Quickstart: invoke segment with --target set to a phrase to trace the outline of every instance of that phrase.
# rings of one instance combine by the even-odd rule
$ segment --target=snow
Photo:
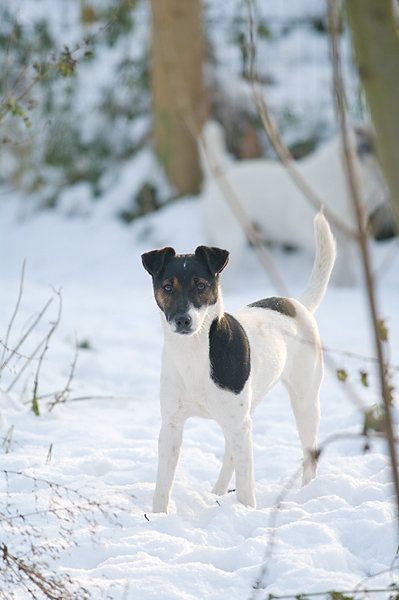
[[[186,198],[127,226],[115,217],[145,181],[159,181],[160,174],[148,147],[101,179],[102,199],[96,200],[86,182],[62,190],[56,211],[36,212],[38,203],[17,193],[0,191],[0,248],[1,252],[0,337],[3,342],[17,302],[22,265],[26,262],[21,302],[7,344],[13,349],[51,297],[53,301],[24,344],[0,374],[0,438],[2,462],[0,473],[0,598],[32,598],[20,581],[21,569],[11,582],[4,549],[39,569],[48,577],[54,572],[77,600],[85,597],[79,588],[86,588],[94,599],[130,600],[267,599],[270,594],[279,595],[386,587],[399,581],[397,573],[398,522],[386,441],[373,437],[366,452],[361,408],[371,408],[380,398],[367,305],[362,287],[329,289],[317,315],[326,358],[326,373],[321,395],[320,458],[318,477],[304,488],[300,488],[301,450],[287,394],[277,385],[258,408],[253,419],[257,510],[239,505],[233,492],[219,498],[211,493],[223,456],[223,436],[216,423],[195,418],[186,423],[183,448],[168,515],[150,513],[157,465],[157,438],[160,424],[159,381],[162,331],[149,276],[141,266],[140,253],[170,244],[179,252],[189,252],[206,241],[196,198]],[[289,142],[319,128],[325,136],[334,128],[327,41],[315,31],[293,29],[278,35],[286,20],[313,14],[318,18],[324,9],[319,0],[286,1],[257,2],[257,8],[272,30],[272,39],[259,41],[259,74],[274,82],[265,85],[271,110],[279,117]],[[113,72],[122,54],[135,59],[148,37],[148,3],[138,3],[140,25],[132,44],[98,53],[99,61],[82,66],[83,93],[78,97],[78,108],[88,117],[80,120],[88,139],[100,124],[96,105],[109,85],[116,85]],[[389,329],[390,384],[398,389],[399,353],[399,264],[397,240],[372,246],[380,315]],[[237,44],[231,41],[231,18],[226,18],[226,2],[204,2],[208,32],[215,46],[219,84],[238,101],[249,104],[248,85],[239,80],[241,57]],[[52,34],[72,48],[86,31],[75,25],[79,20],[79,2],[62,2],[62,10],[53,10],[53,1],[20,0],[18,17],[27,28],[36,14],[49,16]],[[235,289],[224,295],[228,310],[277,292],[248,249]],[[273,250],[273,258],[294,296],[304,288],[311,266],[309,256]],[[53,334],[41,366],[37,392],[40,417],[31,410],[39,352],[16,381],[23,364],[48,333],[57,318],[60,297],[62,301],[61,320]],[[80,346],[66,401],[49,408],[56,395],[66,389],[76,351],[76,339]],[[129,125],[132,136],[140,138],[147,124],[144,116]],[[350,99],[356,94],[357,80],[345,63]],[[246,4],[234,3],[231,14],[246,21]],[[368,372],[369,387],[361,386],[359,370]],[[347,370],[347,382],[338,381],[335,368]],[[115,123],[114,138],[119,138],[125,124]],[[348,58],[347,40],[343,40],[343,57]]]
[[[234,492],[218,498],[211,493],[223,453],[223,435],[214,422],[198,419],[188,421],[169,515],[150,513],[157,461],[157,436],[160,423],[158,387],[162,333],[149,278],[140,263],[141,252],[170,243],[180,252],[189,252],[204,240],[196,199],[186,199],[126,226],[102,210],[89,217],[66,217],[62,211],[43,212],[22,220],[12,201],[1,203],[0,212],[2,254],[1,331],[6,331],[17,299],[22,260],[27,259],[22,302],[8,343],[12,347],[50,296],[56,296],[31,344],[35,346],[57,314],[57,289],[62,294],[62,316],[42,365],[38,392],[40,417],[30,410],[36,359],[10,393],[1,392],[1,435],[3,439],[1,498],[3,519],[2,543],[6,543],[10,553],[24,552],[37,538],[60,551],[57,556],[44,556],[60,577],[69,572],[74,582],[90,590],[94,598],[190,599],[265,598],[269,595],[385,587],[397,580],[394,569],[397,544],[396,511],[385,442],[371,439],[369,451],[364,452],[364,438],[346,435],[362,432],[362,415],[347,393],[347,384],[338,381],[334,372],[327,368],[321,396],[322,416],[319,440],[323,449],[317,478],[305,488],[300,488],[300,447],[289,403],[283,388],[277,386],[261,404],[254,417],[254,444],[257,510],[248,509],[237,502]],[[317,315],[328,360],[346,369],[358,399],[368,407],[379,401],[378,381],[373,365],[366,359],[374,355],[366,302],[361,288],[346,289],[330,287]],[[372,247],[376,264],[383,264],[387,253],[393,253],[394,262],[385,268],[379,286],[381,310],[389,329],[393,385],[397,387],[399,321],[397,314],[399,287],[396,242]],[[234,292],[224,295],[227,309],[275,292],[253,257]],[[308,256],[275,252],[274,259],[296,293],[304,285],[311,266]],[[75,350],[75,338],[88,341],[89,349],[80,348],[68,400],[48,411],[52,393],[65,388]],[[14,378],[19,363],[4,371],[0,384],[3,391]],[[370,386],[363,389],[358,376],[360,367],[368,371]],[[25,589],[17,587],[14,598],[29,598]],[[69,512],[49,513],[55,505],[69,508]],[[337,442],[322,443],[336,434],[344,434]],[[11,515],[27,515],[24,521],[15,517],[10,527]]]
[[[267,28],[269,35],[260,35],[255,28],[256,53],[255,66],[265,99],[274,120],[278,125],[283,138],[288,145],[314,137],[318,141],[329,138],[337,129],[330,56],[331,50],[328,37],[314,27],[317,22],[327,25],[327,3],[316,0],[292,0],[285,2],[270,0],[268,2],[234,3],[230,18],[226,19],[226,8],[223,2],[204,2],[204,16],[207,34],[212,39],[217,66],[208,65],[204,75],[209,89],[220,90],[222,100],[218,109],[222,114],[231,110],[231,105],[236,108],[230,118],[235,121],[238,107],[245,108],[248,114],[257,114],[250,87],[247,80],[242,77],[243,65],[242,49],[235,39],[241,35],[248,39],[249,4],[253,5],[254,24],[260,24]],[[359,79],[351,61],[351,49],[349,35],[340,36],[339,44],[346,95],[353,122],[357,124],[363,120],[365,111],[359,92]],[[273,151],[266,142],[265,151],[273,157]],[[249,67],[246,63],[245,68],[248,73]]]

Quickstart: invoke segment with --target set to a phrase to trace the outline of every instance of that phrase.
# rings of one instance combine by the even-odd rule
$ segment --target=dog
[[[319,424],[319,391],[323,376],[323,359],[317,325],[313,314],[324,296],[335,260],[335,241],[324,215],[320,212],[314,219],[316,250],[311,276],[301,299],[274,297],[259,300],[233,313],[225,313],[218,277],[228,263],[229,251],[215,247],[198,246],[193,254],[177,254],[171,246],[142,254],[142,264],[152,277],[155,300],[159,308],[164,331],[160,394],[162,425],[159,436],[157,481],[153,501],[153,512],[167,512],[173,483],[180,453],[184,423],[189,417],[196,416],[215,419],[221,427],[225,438],[225,452],[220,474],[212,492],[218,495],[225,494],[235,470],[237,500],[247,506],[256,508],[252,439],[252,412],[263,397],[280,379],[288,390],[304,455],[302,484],[306,484],[315,477],[317,458],[316,442]]]
[[[313,250],[313,233],[312,222],[317,210],[294,183],[284,166],[279,161],[263,159],[250,159],[233,162],[228,156],[223,128],[218,122],[211,120],[204,125],[202,139],[199,147],[204,180],[198,202],[209,244],[229,248],[232,258],[226,283],[233,290],[247,240],[242,227],[238,221],[211,170],[210,166],[220,170],[240,201],[248,217],[257,228],[265,243],[300,249],[310,254]],[[298,171],[320,197],[326,209],[339,221],[354,232],[358,230],[354,211],[348,187],[340,137],[336,136],[324,143],[311,154],[296,163]],[[361,192],[365,222],[370,214],[386,200],[386,188],[370,143],[364,132],[357,131],[349,136],[353,149],[355,171]],[[335,285],[352,286],[358,282],[361,265],[358,243],[337,227],[331,224],[337,242],[338,252],[332,280]]]

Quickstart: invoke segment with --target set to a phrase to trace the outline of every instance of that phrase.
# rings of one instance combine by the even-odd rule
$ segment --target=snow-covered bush
[[[146,5],[132,0],[72,3],[59,1],[59,11],[51,10],[51,3],[45,0],[41,2],[28,2],[21,12],[16,4],[2,4],[0,8],[0,109],[2,148],[0,156],[2,183],[21,192],[35,201],[35,205],[50,207],[56,205],[62,188],[82,181],[90,183],[93,198],[102,191],[101,180],[105,171],[128,159],[140,148],[148,133],[148,26]]]

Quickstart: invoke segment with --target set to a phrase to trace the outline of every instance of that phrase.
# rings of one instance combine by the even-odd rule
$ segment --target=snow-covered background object
[[[152,153],[149,135],[151,125],[148,57],[150,38],[149,2],[118,2],[127,11],[118,35],[111,25],[99,32],[116,7],[113,1],[17,0],[1,7],[0,30],[7,46],[7,22],[22,29],[4,52],[3,66],[9,65],[9,82],[15,80],[10,59],[24,37],[29,53],[39,53],[39,40],[55,42],[69,67],[67,49],[81,43],[78,63],[71,77],[54,77],[49,85],[35,88],[36,105],[0,122],[5,141],[0,150],[0,334],[0,441],[1,445],[0,494],[0,598],[84,598],[122,600],[241,600],[307,594],[340,591],[352,598],[388,598],[397,593],[397,513],[386,441],[378,434],[381,398],[369,312],[363,286],[331,287],[316,315],[326,356],[326,372],[321,394],[320,460],[317,479],[300,488],[301,452],[289,400],[282,386],[273,389],[253,415],[257,510],[242,507],[233,493],[218,498],[211,493],[223,454],[223,435],[215,423],[197,418],[188,421],[169,515],[151,513],[157,458],[157,439],[159,427],[159,382],[162,330],[149,276],[141,266],[140,253],[169,244],[179,252],[191,252],[206,239],[196,196],[169,203],[170,191]],[[325,26],[325,4],[317,0],[258,2],[259,33],[258,68],[266,86],[270,107],[289,145],[313,139],[316,145],[336,130],[331,88],[331,70]],[[215,57],[207,67],[208,82],[216,81],[230,111],[234,101],[252,113],[248,83],[241,78],[244,57],[239,44],[246,21],[244,2],[204,1],[204,23]],[[370,246],[384,348],[389,359],[388,376],[395,401],[399,366],[399,262],[396,239]],[[250,252],[233,289],[224,295],[227,310],[276,293],[267,275]],[[293,297],[305,287],[313,257],[276,248],[270,252]],[[353,114],[360,118],[363,112],[346,39],[341,40]],[[160,210],[141,216],[138,202],[143,187],[156,189]],[[390,590],[356,595],[356,590]],[[223,102],[214,98],[222,119]],[[261,135],[265,155],[271,150]]]

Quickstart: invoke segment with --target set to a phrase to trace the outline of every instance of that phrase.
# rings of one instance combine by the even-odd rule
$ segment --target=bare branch
[[[284,142],[277,127],[272,118],[263,94],[261,90],[256,70],[256,54],[254,13],[253,0],[247,0],[249,27],[250,46],[249,50],[250,60],[250,81],[256,105],[264,127],[275,150],[279,158],[286,168],[289,175],[304,195],[316,210],[324,209],[324,213],[329,222],[352,239],[358,239],[358,234],[328,209],[325,205],[322,198],[316,193],[308,182],[303,177],[297,168],[296,163]]]
[[[377,355],[382,399],[385,412],[388,447],[391,463],[393,480],[396,498],[396,506],[399,517],[399,475],[393,430],[393,418],[391,412],[391,398],[387,378],[387,366],[382,345],[374,282],[371,271],[369,253],[358,184],[354,167],[353,156],[350,146],[345,106],[345,96],[338,43],[338,22],[339,8],[336,0],[329,0],[328,7],[328,14],[333,65],[334,87],[337,108],[344,148],[345,160],[347,167],[348,181],[355,211],[359,233],[358,237],[360,245],[367,292],[367,296],[374,335],[374,341]]]
[[[61,318],[62,308],[62,297],[59,291],[57,293],[59,300],[59,307],[57,317],[47,335],[45,339],[45,344],[42,352],[39,359],[35,377],[34,382],[32,401],[32,409],[37,416],[39,413],[39,408],[37,398],[37,393],[39,382],[39,377],[42,364],[45,355],[48,349],[50,340],[54,332],[58,326]]]
[[[26,258],[23,262],[21,273],[20,281],[19,290],[17,301],[15,306],[13,314],[9,322],[5,337],[3,342],[3,349],[0,361],[0,380],[1,378],[2,370],[5,365],[4,361],[7,350],[8,342],[12,327],[15,319],[18,312],[23,293],[24,275],[25,274]]]
[[[276,289],[281,295],[290,296],[288,289],[279,272],[270,253],[265,246],[259,231],[255,228],[248,215],[241,201],[227,177],[222,165],[216,163],[216,161],[205,141],[201,132],[198,137],[207,160],[209,168],[223,195],[241,226],[249,242],[255,251],[258,258],[261,264],[269,276],[272,283]]]
[[[10,353],[4,361],[0,366],[0,374],[4,367],[8,364],[15,354],[18,354],[19,349],[29,336],[32,331],[33,331],[40,321],[49,307],[53,300],[53,298],[50,298],[34,320],[31,325],[26,332],[20,339],[15,348],[10,351]],[[6,351],[8,349],[6,345],[5,347]]]
[[[249,596],[248,600],[254,600],[259,597],[256,592],[264,586],[264,580],[268,570],[271,559],[272,560],[275,541],[277,517],[284,501],[289,492],[302,473],[302,465],[294,471],[280,491],[272,507],[269,519],[268,529],[270,533],[259,574],[253,585],[253,593]],[[310,456],[305,460],[319,460],[329,446],[337,442],[352,439],[365,440],[364,448],[368,448],[370,440],[375,439],[386,439],[386,434],[377,432],[367,433],[334,433],[327,437],[319,446],[317,452],[317,456]],[[292,595],[272,596],[282,598],[297,598],[303,594],[290,594]],[[309,594],[304,591],[303,596],[322,595],[328,595],[328,591],[321,593]],[[359,582],[358,587],[365,585],[366,578]],[[397,437],[394,442],[399,444],[399,440]],[[372,575],[367,579],[372,579]],[[362,590],[357,590],[362,594]]]
[[[73,379],[77,362],[79,351],[79,347],[77,338],[75,336],[75,351],[74,356],[68,378],[64,388],[61,392],[57,392],[54,397],[54,399],[49,405],[49,411],[51,412],[56,405],[60,403],[65,403],[69,396],[70,392],[70,386]]]

